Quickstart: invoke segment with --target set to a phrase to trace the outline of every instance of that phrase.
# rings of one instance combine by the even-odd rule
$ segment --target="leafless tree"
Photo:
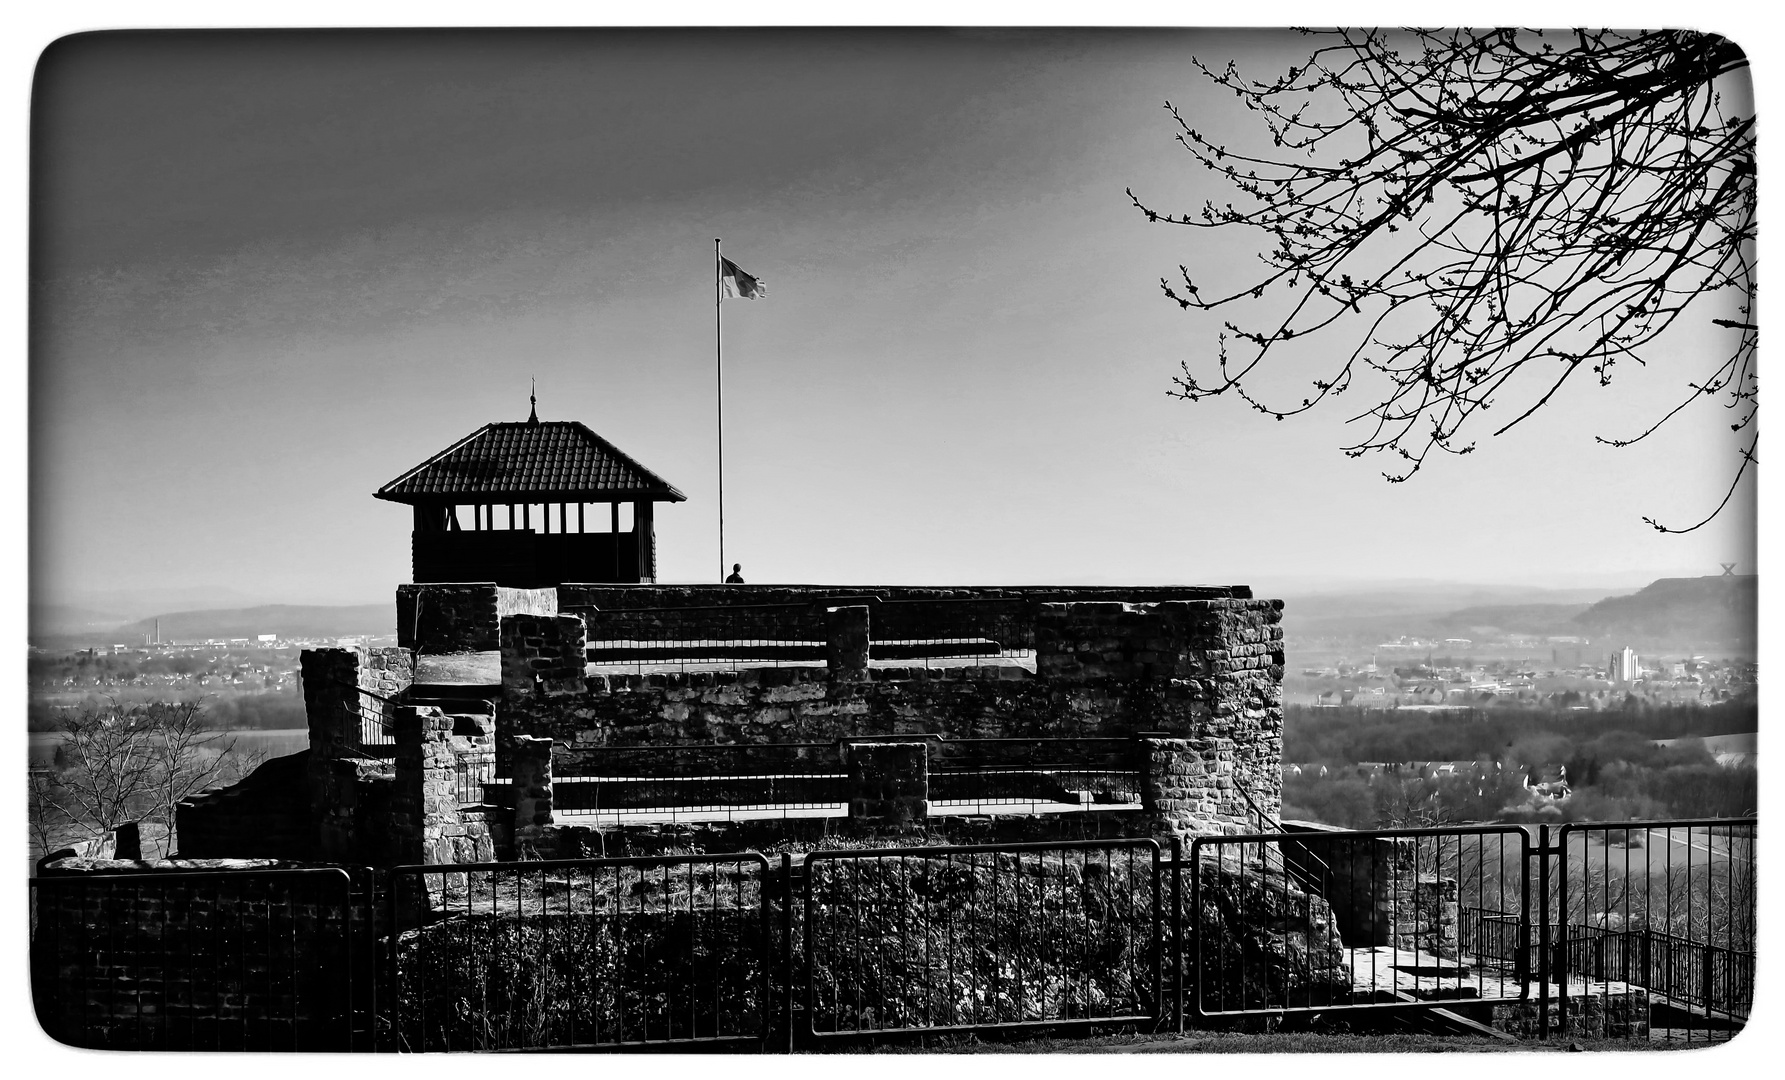
[[[1175,215],[1128,194],[1149,221],[1259,234],[1263,268],[1234,285],[1212,286],[1181,265],[1179,280],[1160,279],[1165,295],[1185,309],[1228,312],[1211,374],[1186,362],[1172,393],[1191,402],[1230,394],[1280,421],[1361,385],[1370,397],[1356,416],[1368,432],[1343,449],[1351,457],[1384,452],[1394,459],[1384,478],[1402,483],[1434,453],[1470,454],[1480,431],[1503,434],[1549,403],[1570,379],[1591,376],[1609,387],[1618,363],[1690,365],[1662,354],[1655,342],[1689,312],[1727,337],[1703,368],[1685,371],[1678,405],[1599,442],[1621,447],[1642,441],[1694,402],[1719,399],[1746,443],[1724,500],[1696,525],[1677,529],[1643,518],[1662,532],[1691,532],[1720,513],[1756,456],[1754,117],[1744,95],[1724,95],[1747,57],[1728,39],[1690,31],[1315,31],[1309,60],[1263,82],[1196,63],[1203,74],[1258,115],[1273,147],[1263,154],[1225,145],[1204,134],[1170,101],[1179,144],[1238,193],[1239,201]],[[1279,401],[1267,381],[1312,336],[1341,346],[1302,390]],[[1505,421],[1477,418],[1493,406],[1512,413]]]
[[[84,709],[61,719],[60,759],[66,765],[52,775],[33,776],[31,814],[33,835],[48,848],[52,829],[60,838],[101,838],[128,821],[156,821],[173,828],[175,806],[183,799],[207,787],[241,776],[263,757],[236,753],[234,739],[210,726],[199,701],[122,705],[115,702]]]
[[[84,832],[63,810],[58,799],[58,780],[53,770],[33,766],[29,772],[27,794],[27,826],[33,856],[37,857],[64,847],[72,840],[83,836]]]

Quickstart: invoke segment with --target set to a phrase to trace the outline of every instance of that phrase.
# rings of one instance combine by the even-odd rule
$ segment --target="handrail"
[[[1304,887],[1312,889],[1317,882],[1324,881],[1330,876],[1331,868],[1327,862],[1312,851],[1304,848],[1299,853],[1299,857],[1312,865],[1315,880],[1305,878],[1282,852],[1280,845],[1272,845],[1282,862],[1284,872],[1296,877]],[[1279,820],[1274,818],[1262,809],[1252,798],[1244,785],[1236,781],[1234,787],[1261,821],[1271,825],[1278,834],[1290,835]]]
[[[1272,817],[1254,802],[1244,785],[1235,782],[1234,787],[1246,802],[1262,821],[1272,826],[1275,832],[1282,833],[1287,833],[1287,831],[1279,820]]]
[[[328,684],[347,689],[352,689],[371,697],[387,705],[399,706],[403,703],[360,685],[356,683],[350,683],[326,675],[322,681]]]
[[[360,719],[362,723],[371,722],[384,734],[394,734],[395,727],[382,710],[372,711],[356,699],[350,704],[343,705]],[[402,703],[359,685],[331,677],[325,676],[322,681],[326,684],[345,689],[350,689],[389,706],[400,706]]]

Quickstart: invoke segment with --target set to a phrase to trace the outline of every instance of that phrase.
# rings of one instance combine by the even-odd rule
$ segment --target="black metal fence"
[[[1000,659],[1032,664],[1035,653],[1035,606],[1030,601],[980,598],[885,600],[872,597],[831,597],[815,603],[799,603],[590,610],[585,613],[587,660],[609,671],[720,669],[761,666],[824,666],[829,656],[828,606],[864,605],[870,609],[870,657],[875,662],[929,666],[959,666],[962,661]]]
[[[1140,806],[1144,764],[1140,759],[1142,744],[1131,738],[1001,738],[997,739],[941,740],[931,745],[929,794],[932,812],[1004,802],[1041,802],[1111,809]]]
[[[1157,1026],[1162,1017],[1162,874],[1159,845],[1151,839],[1057,844],[818,851],[806,856],[804,1020],[801,1034],[812,1039],[896,1033],[938,1034],[1038,1026],[1054,1028],[1121,1021]]]
[[[965,598],[961,599],[918,599],[881,601],[871,606],[871,657],[876,660],[920,663],[929,666],[963,658],[1033,659],[1035,652],[1035,611],[1033,603],[1018,599]]]
[[[828,632],[824,608],[805,603],[589,611],[585,616],[587,661],[611,670],[687,670],[691,668],[734,668],[744,666],[824,666],[828,653]]]
[[[577,755],[554,756],[554,810],[558,812],[661,816],[666,811],[684,814],[749,811],[832,811],[844,806],[848,800],[847,774],[835,743],[783,743],[604,747]]]
[[[1524,998],[1528,988],[1515,972],[1462,952],[1462,913],[1522,907],[1528,871],[1528,834],[1516,825],[1384,832],[1308,832],[1196,838],[1190,851],[1190,910],[1195,913],[1192,1002],[1198,1015],[1209,1017],[1333,1009],[1388,1008],[1449,999]],[[1471,943],[1481,941],[1480,921],[1472,918]],[[1286,964],[1283,949],[1296,952]]]
[[[46,1033],[68,1045],[104,1049],[196,1051],[315,1051],[367,1049],[371,983],[365,964],[372,935],[346,869],[312,868],[152,874],[55,875],[31,878],[31,980],[38,1020]]]
[[[454,792],[456,799],[461,806],[486,803],[494,798],[506,801],[506,796],[487,790],[496,782],[496,756],[493,750],[456,754],[454,766]]]
[[[349,722],[357,725],[361,748],[369,753],[382,756],[395,751],[394,711],[398,706],[398,701],[354,684],[330,678],[324,680],[327,685],[343,691],[341,706],[345,711]]]
[[[769,1035],[769,974],[776,952],[765,895],[770,863],[758,853],[736,855],[584,860],[399,868],[390,875],[387,1004],[381,1012],[383,1046],[403,1052],[711,1045],[760,1048]]]
[[[1637,985],[1647,990],[1656,1023],[1677,1039],[1724,1038],[1746,1021],[1752,1006],[1756,930],[1755,823],[1752,819],[1575,824],[1561,826],[1557,842],[1561,864],[1550,909],[1560,913],[1553,968],[1560,986],[1560,1017],[1602,1011],[1606,997]]]
[[[74,1045],[120,1048],[463,1050],[655,1046],[784,1049],[854,1038],[1116,1025],[1147,1029],[1303,1012],[1393,1019],[1401,1009],[1543,1037],[1562,1032],[1657,1040],[1725,1039],[1748,1019],[1754,984],[1753,820],[1572,826],[1557,833],[1514,826],[1200,837],[1166,856],[1154,840],[814,851],[773,867],[762,854],[401,867],[389,872],[376,906],[342,869],[47,877],[33,881],[32,978],[45,1030]]]

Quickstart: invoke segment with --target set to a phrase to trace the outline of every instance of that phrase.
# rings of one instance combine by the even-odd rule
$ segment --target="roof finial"
[[[539,422],[536,406],[536,378],[530,378],[530,416],[527,423],[537,425]]]

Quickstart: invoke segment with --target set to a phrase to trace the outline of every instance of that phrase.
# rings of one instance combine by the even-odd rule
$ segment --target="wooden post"
[[[585,514],[585,504],[579,501],[578,506],[578,534],[586,533]]]
[[[643,582],[655,581],[654,551],[654,503],[644,500],[634,502],[634,533],[637,556],[638,581]]]
[[[612,568],[612,580],[618,583],[621,579],[620,544],[619,537],[619,506],[617,501],[610,503],[611,519],[610,534],[612,538],[613,563]]]

